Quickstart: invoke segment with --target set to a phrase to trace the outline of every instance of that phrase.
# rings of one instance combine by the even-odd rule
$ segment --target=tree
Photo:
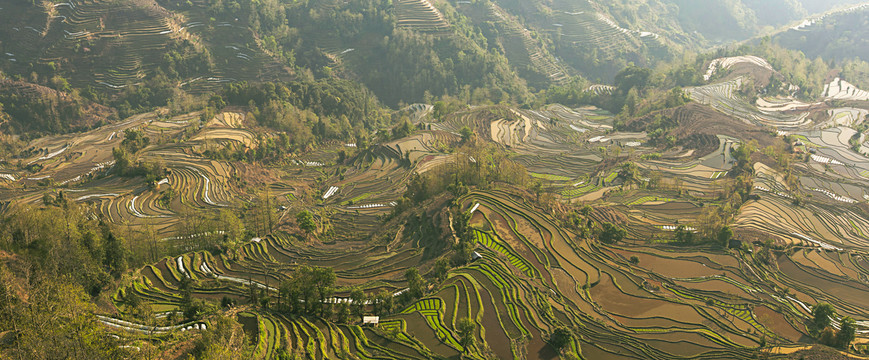
[[[621,165],[621,169],[618,175],[624,179],[624,183],[626,187],[631,184],[639,182],[639,168],[635,163],[631,162],[626,162]]]
[[[218,221],[223,227],[225,232],[224,237],[223,246],[229,249],[235,249],[243,239],[245,231],[243,222],[231,211],[225,210],[221,210],[219,216]]]
[[[733,155],[737,162],[737,164],[734,168],[734,172],[738,175],[745,173],[749,175],[753,171],[751,159],[751,154],[757,150],[757,142],[753,140],[739,146],[732,150]]]
[[[393,128],[393,132],[392,136],[393,140],[400,139],[408,136],[414,132],[415,127],[409,120],[405,118],[400,124]]]
[[[375,315],[382,316],[392,313],[394,306],[394,296],[389,292],[385,290],[381,290],[375,297],[373,306]]]
[[[48,206],[50,206],[54,204],[54,199],[51,195],[50,193],[45,193],[42,199],[43,205]]]
[[[299,228],[306,232],[310,234],[316,230],[316,224],[313,217],[312,213],[306,210],[298,213],[296,217]]]
[[[192,353],[196,359],[222,360],[226,360],[251,357],[253,350],[249,344],[248,339],[243,330],[241,324],[228,317],[219,317],[211,321],[207,330],[203,331],[201,337],[194,342],[194,346]]]
[[[438,281],[443,281],[446,279],[449,269],[449,261],[445,258],[441,258],[436,261],[433,271],[434,275]]]
[[[573,340],[573,333],[568,328],[563,326],[559,326],[550,336],[549,340],[549,344],[553,346],[556,350],[561,351],[570,344]]]
[[[97,310],[81,287],[69,282],[69,277],[63,276],[56,279],[52,277],[42,277],[34,279],[35,283],[28,289],[29,297],[27,302],[22,301],[11,305],[16,306],[14,314],[17,326],[16,345],[10,348],[9,358],[28,359],[97,359],[128,358],[117,347],[117,343],[109,338],[107,333],[94,314]]]
[[[729,242],[732,238],[733,237],[733,233],[730,227],[728,226],[723,226],[719,231],[717,237],[718,242],[719,242],[722,246],[727,247]]]
[[[465,143],[469,141],[474,136],[474,132],[469,127],[465,126],[463,126],[460,131],[461,138],[462,143]]]
[[[15,315],[14,308],[17,304],[18,300],[11,288],[12,275],[6,268],[4,264],[0,262],[0,332],[8,330],[16,330],[16,325],[13,320]]]
[[[628,92],[625,99],[625,103],[621,112],[630,116],[634,116],[637,112],[637,109],[639,100],[639,96],[636,88],[631,88]]]
[[[836,313],[832,305],[828,303],[819,303],[812,308],[813,323],[818,330],[824,329],[831,325],[832,319]]]
[[[405,278],[407,282],[408,288],[407,295],[412,299],[416,299],[422,297],[424,290],[424,281],[417,268],[412,267],[405,271]]]
[[[640,91],[646,87],[652,74],[651,70],[647,68],[643,68],[635,66],[628,66],[628,67],[619,72],[615,77],[614,82],[619,92],[624,95],[628,93],[630,90],[635,88]]]
[[[334,285],[336,278],[333,268],[313,268],[312,274],[313,284],[316,289],[319,298],[317,299],[315,309],[319,306],[320,313],[324,315],[327,309],[325,305],[325,300],[332,296],[334,289]]]
[[[296,271],[291,274],[290,278],[281,283],[278,293],[278,309],[283,312],[304,315],[313,315],[322,314],[326,312],[324,304],[325,300],[332,296],[334,289],[333,287],[336,277],[332,268],[322,268],[307,266],[300,266]]]
[[[278,309],[283,312],[288,313],[293,313],[297,314],[302,312],[303,305],[301,301],[302,299],[302,294],[300,286],[291,278],[282,282],[278,289]]]
[[[703,208],[697,220],[697,228],[701,237],[705,241],[716,241],[719,233],[724,225],[724,220],[721,215],[721,211],[718,207],[712,206],[707,206]]]
[[[536,199],[538,203],[540,201],[540,197],[543,192],[543,183],[539,180],[537,180],[532,183],[531,188],[531,189],[536,196]]]
[[[675,231],[675,238],[677,242],[685,244],[689,244],[693,244],[695,236],[693,231],[688,231],[686,225],[679,225]]]
[[[856,329],[856,323],[854,319],[846,316],[841,321],[841,325],[836,337],[836,345],[840,348],[847,350],[850,346],[851,342],[855,339]]]
[[[602,224],[603,228],[598,235],[599,240],[603,242],[608,244],[612,244],[621,241],[627,235],[627,231],[614,225],[611,223],[607,222]]]
[[[358,288],[354,288],[350,293],[350,297],[352,304],[353,315],[357,317],[362,317],[364,311],[365,299],[365,295],[362,289]]]
[[[475,340],[474,334],[476,329],[476,323],[470,318],[465,317],[460,319],[456,325],[456,329],[459,339],[458,339],[460,344],[463,348],[463,352],[468,352],[470,347],[474,344]]]
[[[337,323],[347,323],[350,315],[350,309],[347,303],[342,302],[337,305],[336,310],[334,315]]]
[[[630,263],[634,265],[640,264],[639,263],[640,259],[636,256],[631,256],[629,260]]]
[[[830,346],[834,346],[836,341],[836,332],[832,327],[828,326],[821,331],[818,336],[818,342],[825,345]]]
[[[118,174],[123,175],[127,174],[128,170],[131,165],[131,161],[128,154],[124,148],[120,147],[118,148],[113,148],[112,152],[115,163],[113,167]]]
[[[104,264],[109,271],[115,278],[119,278],[123,272],[127,270],[127,253],[123,239],[116,237],[113,233],[109,232],[108,236],[106,237],[104,246],[105,254]]]

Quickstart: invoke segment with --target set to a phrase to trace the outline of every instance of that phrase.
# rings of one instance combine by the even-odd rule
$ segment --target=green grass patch
[[[358,203],[372,196],[375,193],[368,192],[341,203],[343,205],[349,205]]]
[[[664,197],[649,196],[645,196],[626,204],[630,206],[639,205],[650,202],[661,201],[666,202],[677,201],[677,199],[668,198]]]
[[[537,275],[534,268],[530,265],[522,258],[518,256],[505,244],[488,233],[477,230],[474,230],[474,235],[475,241],[493,250],[506,256],[510,264],[514,266],[522,272],[529,276],[534,277]]]
[[[684,170],[691,169],[697,166],[697,163],[693,163],[688,165],[677,166],[671,167],[675,170]]]
[[[598,190],[602,187],[592,183],[588,183],[583,186],[576,188],[565,190],[561,193],[563,197],[569,198],[573,198],[578,197]]]
[[[563,176],[549,174],[545,174],[535,173],[531,172],[530,175],[535,178],[552,181],[567,181],[571,180],[571,178]]]

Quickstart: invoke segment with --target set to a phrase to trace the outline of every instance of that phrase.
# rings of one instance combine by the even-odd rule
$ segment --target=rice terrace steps
[[[450,25],[439,10],[434,6],[430,0],[396,0],[394,5],[397,18],[397,26],[423,32],[438,33],[445,33],[449,30]]]
[[[173,51],[209,60],[196,66],[193,73],[182,73],[181,87],[193,93],[199,93],[220,88],[224,82],[280,78],[286,77],[288,70],[258,48],[248,50],[241,44],[254,43],[250,30],[227,24],[213,22],[209,19],[199,20],[188,19],[186,14],[170,11],[153,1],[85,0],[72,0],[65,2],[45,2],[45,6],[27,10],[32,17],[21,19],[7,19],[8,29],[5,25],[0,32],[15,40],[5,47],[19,63],[37,62],[43,64],[56,64],[72,84],[85,87],[89,86],[118,91],[129,85],[142,83],[152,78],[164,64],[166,52]],[[9,12],[0,11],[0,18]]]
[[[587,357],[694,358],[742,358],[750,356],[762,338],[797,345],[806,334],[807,304],[831,300],[844,312],[862,318],[869,287],[849,279],[864,279],[867,265],[858,249],[865,247],[869,223],[849,208],[835,205],[842,198],[865,201],[860,186],[836,183],[806,170],[798,185],[817,194],[801,208],[791,204],[794,191],[777,170],[758,162],[754,185],[761,197],[747,202],[731,226],[745,238],[760,233],[795,247],[793,252],[772,253],[763,262],[750,253],[713,248],[683,248],[668,244],[679,224],[689,224],[685,231],[697,231],[693,216],[704,207],[716,206],[734,163],[730,152],[745,139],[718,134],[697,145],[704,153],[639,161],[636,183],[656,181],[654,186],[630,185],[621,168],[600,168],[606,152],[634,142],[637,152],[653,151],[644,132],[613,131],[614,115],[599,109],[551,105],[535,110],[493,106],[463,109],[436,121],[422,105],[406,109],[419,112],[420,132],[371,146],[340,166],[335,153],[353,148],[337,142],[298,157],[290,173],[269,187],[282,206],[295,206],[301,196],[317,196],[313,214],[336,232],[329,243],[314,241],[284,229],[241,241],[234,252],[209,252],[195,248],[209,238],[229,236],[233,229],[222,222],[210,228],[196,225],[194,211],[226,211],[247,200],[239,179],[252,175],[250,164],[197,157],[208,142],[258,146],[248,119],[242,112],[225,111],[200,124],[197,112],[165,118],[148,113],[78,135],[39,138],[32,145],[42,150],[25,159],[43,167],[35,174],[9,173],[12,185],[29,177],[65,178],[88,171],[121,141],[125,129],[141,129],[152,136],[186,136],[186,142],[155,144],[141,150],[146,159],[160,158],[171,172],[152,187],[132,186],[128,180],[106,177],[71,182],[65,190],[78,202],[92,204],[100,217],[145,232],[152,231],[158,244],[183,247],[180,255],[156,259],[135,271],[112,295],[110,306],[120,315],[102,318],[106,326],[126,335],[152,331],[161,334],[205,331],[215,324],[206,321],[157,327],[124,319],[127,299],[134,294],[158,314],[182,309],[182,286],[196,299],[246,303],[252,291],[278,295],[282,284],[304,266],[331,267],[340,286],[327,304],[351,304],[350,289],[360,286],[368,295],[384,293],[399,300],[406,290],[405,271],[411,267],[431,268],[433,261],[420,246],[432,246],[407,222],[397,224],[387,239],[371,240],[400,201],[406,185],[416,174],[439,170],[438,166],[461,163],[474,164],[469,154],[444,152],[445,146],[462,141],[454,132],[465,126],[475,126],[480,140],[508,150],[563,203],[595,203],[579,222],[616,223],[627,228],[625,241],[613,245],[583,238],[578,229],[544,209],[524,190],[507,186],[475,189],[455,200],[458,209],[469,214],[470,237],[480,260],[454,268],[422,298],[405,302],[397,311],[380,314],[380,327],[365,327],[317,317],[294,317],[249,306],[239,309],[238,320],[255,328],[255,352],[266,357],[285,349],[312,354],[311,358],[352,358],[351,354],[388,358],[430,358],[432,353],[453,357],[472,349],[487,349],[500,358],[555,355],[545,340],[558,327],[568,325],[578,334],[572,347]],[[819,153],[835,171],[843,166],[848,134],[828,130],[802,132],[802,142],[844,151]],[[467,317],[476,324],[475,344],[462,343],[457,323]],[[719,110],[695,104],[673,114],[688,127],[697,112]],[[440,224],[449,223],[447,212],[437,203],[419,216]],[[706,97],[740,101],[724,84],[722,90],[704,89]],[[31,187],[21,201],[39,202],[43,194]],[[763,278],[757,274],[770,272],[779,276]],[[807,169],[821,160],[799,164]],[[162,197],[171,189],[174,196],[167,201]],[[476,163],[489,160],[474,153]],[[844,288],[832,295],[823,289]],[[680,179],[667,184],[660,179]]]
[[[11,94],[0,105],[0,122],[26,117],[21,105],[34,98],[34,109],[52,109],[53,101],[93,101],[75,130],[0,134],[0,291],[17,299],[42,280],[18,275],[33,255],[53,260],[48,269],[80,267],[82,271],[54,271],[52,282],[69,272],[84,310],[75,315],[91,322],[104,342],[144,357],[195,358],[220,341],[249,352],[232,356],[261,359],[727,359],[811,357],[819,347],[812,311],[823,302],[835,307],[830,329],[845,329],[847,316],[855,319],[857,342],[843,350],[852,354],[869,350],[869,123],[869,93],[835,70],[813,85],[813,98],[788,82],[781,60],[728,49],[694,58],[670,19],[649,23],[661,1],[634,8],[590,0],[516,1],[232,1],[70,0],[27,5],[0,3],[0,87]],[[375,82],[399,92],[419,91],[421,100],[398,96],[391,106],[379,102]],[[0,326],[0,358],[21,338],[33,335]],[[132,108],[131,102],[153,95],[157,84],[169,101]],[[36,310],[42,293],[0,305]],[[632,62],[643,86],[613,75]],[[597,79],[576,77],[593,70]]]
[[[495,21],[504,28],[503,41],[508,58],[514,66],[520,67],[529,65],[533,67],[550,81],[557,84],[565,82],[569,77],[566,69],[558,64],[539,44],[539,39],[534,38],[530,30],[522,26],[520,22],[492,1],[489,5],[489,18]]]

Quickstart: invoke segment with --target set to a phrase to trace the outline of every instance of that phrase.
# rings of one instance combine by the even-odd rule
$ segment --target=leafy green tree
[[[460,318],[456,326],[456,329],[459,339],[458,338],[460,344],[463,348],[463,352],[467,353],[470,351],[470,347],[474,345],[475,341],[474,335],[476,330],[477,325],[475,321],[470,318]]]
[[[365,295],[362,289],[358,288],[354,288],[350,294],[350,298],[352,305],[353,315],[359,318],[361,318],[364,312],[365,300]]]
[[[350,308],[348,304],[343,302],[336,305],[336,310],[334,316],[337,323],[347,323],[349,319],[350,315]]]
[[[181,300],[179,306],[184,315],[186,319],[191,319],[195,318],[198,314],[200,309],[196,308],[193,297],[192,298],[193,283],[191,279],[187,276],[183,276],[179,284],[179,291],[181,296]]]
[[[461,139],[462,143],[465,143],[469,141],[474,135],[474,131],[472,130],[468,127],[467,126],[463,126],[460,131]]]
[[[643,68],[635,66],[629,66],[618,73],[615,77],[614,82],[620,94],[627,94],[632,89],[636,89],[641,92],[649,83],[649,80],[652,74],[651,70],[647,68]]]
[[[385,290],[381,290],[375,297],[373,306],[375,315],[382,316],[387,315],[392,313],[394,306],[394,298],[393,294]]]
[[[43,196],[42,199],[43,205],[47,206],[51,206],[53,205],[55,200],[54,197],[52,197],[50,193],[46,192]]]
[[[325,313],[326,309],[324,302],[333,295],[336,277],[333,269],[308,266],[304,265],[297,268],[288,279],[282,282],[278,290],[278,303],[277,307],[279,311],[300,315],[316,315]]]
[[[850,346],[851,342],[853,342],[855,338],[856,330],[856,323],[854,319],[846,316],[841,321],[841,325],[836,337],[836,343],[838,347],[847,350]]]
[[[574,336],[570,329],[564,326],[558,326],[549,337],[549,344],[553,346],[557,350],[560,352],[572,342]]]
[[[832,318],[836,315],[836,313],[832,305],[828,303],[819,303],[812,308],[813,322],[816,329],[821,330],[826,328],[831,325]]]
[[[124,140],[122,140],[121,145],[127,152],[131,154],[135,154],[150,144],[150,138],[144,135],[144,131],[135,129],[128,129],[124,131]]]
[[[110,339],[107,333],[94,314],[97,310],[81,287],[69,281],[69,277],[51,278],[39,276],[27,290],[29,296],[28,302],[15,302],[14,321],[17,327],[16,345],[8,349],[9,358],[22,359],[105,359],[128,358],[131,354],[124,354],[116,342]]]
[[[537,203],[538,202],[540,202],[540,197],[544,190],[542,181],[538,180],[535,180],[532,184],[530,188],[531,191],[535,194]]]
[[[747,143],[744,143],[732,150],[732,153],[737,163],[734,170],[737,175],[746,174],[751,174],[753,171],[751,158],[751,154],[757,151],[757,144],[755,140],[753,140]]]
[[[316,230],[316,224],[314,220],[313,215],[309,211],[305,210],[297,214],[296,218],[299,228],[306,232],[310,234]]]
[[[7,330],[14,330],[14,324],[13,320],[15,315],[13,311],[18,304],[19,300],[11,288],[13,279],[12,275],[3,263],[0,263],[0,332],[3,332]]]
[[[638,93],[636,88],[631,88],[628,92],[625,99],[625,103],[621,112],[629,116],[633,116],[637,114],[638,106],[639,101],[640,101]]]
[[[611,223],[607,222],[602,224],[602,229],[599,234],[598,237],[600,241],[608,244],[612,244],[620,241],[624,239],[627,234],[626,230],[623,229]]]
[[[105,243],[103,247],[105,250],[105,257],[104,264],[109,271],[115,278],[119,278],[127,269],[127,251],[125,247],[123,239],[116,237],[113,233],[109,232],[108,236],[105,239]]]
[[[131,161],[129,156],[127,152],[124,148],[120,147],[118,148],[113,148],[112,153],[114,161],[115,161],[114,168],[117,173],[122,175],[127,173],[129,168],[131,167]]]
[[[836,331],[830,326],[827,327],[820,331],[818,338],[818,342],[825,345],[830,346],[836,346]]]
[[[717,237],[718,242],[724,247],[728,246],[729,242],[733,237],[733,232],[729,226],[723,226],[719,231]]]
[[[620,170],[618,176],[624,179],[624,184],[626,187],[632,184],[638,183],[640,179],[639,180],[639,175],[640,175],[638,166],[632,162],[626,162],[621,165]]]
[[[325,301],[334,294],[334,285],[336,280],[336,276],[332,268],[328,268],[316,267],[318,268],[313,268],[312,275],[313,284],[317,292],[318,298],[314,306],[315,310],[318,306],[321,314],[326,312]]]
[[[690,96],[680,87],[675,87],[668,94],[665,104],[665,108],[672,108],[680,106],[685,104],[690,101]]]
[[[234,212],[226,210],[221,210],[218,219],[218,223],[222,225],[225,232],[223,242],[223,246],[230,250],[236,249],[243,239],[245,232],[244,224],[243,223]]]
[[[221,316],[211,321],[210,325],[194,343],[192,353],[196,359],[203,359],[226,360],[244,358],[250,358],[253,354],[253,350],[248,341],[248,339],[239,323],[230,318]]]
[[[415,129],[415,127],[408,119],[404,119],[399,125],[394,128],[392,136],[393,140],[404,138],[412,134]]]
[[[435,277],[439,281],[443,281],[446,279],[449,269],[449,263],[446,258],[441,258],[436,261],[433,271]]]
[[[675,231],[675,238],[677,242],[690,245],[695,241],[695,233],[686,229],[688,228],[684,225],[678,225]]]
[[[417,299],[423,296],[425,283],[417,268],[412,267],[405,271],[405,279],[408,285],[408,289],[407,294],[412,299]]]

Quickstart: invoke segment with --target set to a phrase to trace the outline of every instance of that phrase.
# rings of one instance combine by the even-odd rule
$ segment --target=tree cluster
[[[278,289],[277,309],[288,314],[329,317],[331,313],[326,310],[331,310],[326,302],[333,294],[336,277],[332,268],[323,268],[307,266],[299,266],[292,274],[289,279],[281,283]]]
[[[850,317],[843,317],[840,322],[839,330],[833,329],[832,323],[836,316],[836,312],[832,305],[828,303],[819,303],[812,308],[812,319],[813,331],[817,336],[819,342],[829,346],[833,346],[847,350],[855,338],[856,332],[856,321]]]

